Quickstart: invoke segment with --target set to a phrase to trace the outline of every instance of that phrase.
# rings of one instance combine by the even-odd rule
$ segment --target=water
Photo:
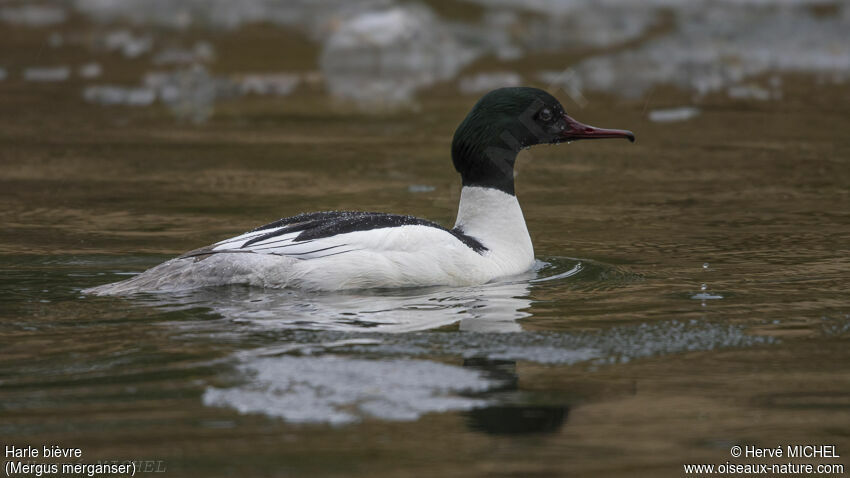
[[[127,277],[185,251],[220,240],[282,216],[322,209],[362,209],[414,214],[451,225],[461,188],[448,156],[451,133],[476,98],[460,93],[458,79],[418,90],[419,110],[367,112],[337,104],[321,86],[318,45],[278,60],[256,45],[281,33],[267,26],[246,26],[237,33],[210,34],[215,61],[190,75],[168,71],[145,82],[157,52],[199,44],[198,37],[171,42],[136,29],[111,52],[81,47],[77,22],[64,31],[62,47],[45,48],[52,29],[14,26],[0,49],[0,63],[8,74],[0,87],[0,432],[8,444],[79,446],[86,461],[133,460],[161,462],[173,476],[390,476],[531,475],[680,476],[683,462],[725,463],[732,445],[835,444],[843,457],[849,449],[850,384],[848,380],[850,189],[847,87],[804,75],[757,78],[767,91],[781,84],[782,97],[718,90],[699,99],[699,114],[682,121],[653,122],[649,113],[692,105],[691,91],[662,88],[636,99],[555,91],[575,117],[590,124],[633,129],[638,142],[584,142],[525,150],[518,161],[517,190],[535,245],[538,266],[530,274],[476,287],[313,293],[232,287],[126,298],[84,297],[79,290]],[[506,65],[492,58],[457,77],[516,71],[526,82],[564,65],[526,58]],[[97,103],[145,87],[160,94],[170,85],[191,93],[172,104],[146,96],[144,108]],[[68,65],[68,79],[52,82],[25,81],[23,71],[43,65]],[[102,73],[92,81],[73,72],[96,61]],[[122,48],[141,39],[149,50],[129,59]],[[82,91],[100,84],[120,89],[99,91],[96,102],[86,102]]]

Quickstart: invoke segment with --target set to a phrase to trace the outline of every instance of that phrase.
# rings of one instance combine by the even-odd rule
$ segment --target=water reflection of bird
[[[441,285],[458,286],[481,284],[530,270],[535,263],[532,244],[514,189],[514,164],[519,151],[530,146],[597,138],[635,138],[630,131],[601,129],[585,125],[567,116],[562,106],[553,96],[539,89],[518,87],[494,90],[482,97],[456,130],[452,146],[452,157],[456,170],[461,174],[463,187],[455,226],[451,230],[429,221],[410,216],[365,212],[326,212],[308,213],[281,219],[241,235],[185,254],[122,282],[88,289],[91,294],[117,294],[159,290],[176,290],[237,283],[269,287],[289,287],[318,290],[333,290]]]
[[[243,287],[209,288],[146,296],[142,299],[147,303],[168,310],[178,310],[202,307],[227,320],[241,325],[241,330],[247,333],[278,330],[322,330],[344,332],[407,332],[429,330],[457,325],[459,330],[467,332],[516,332],[522,330],[517,320],[530,316],[531,301],[528,296],[535,271],[508,282],[500,281],[478,286],[405,289],[403,294],[384,291],[366,294],[355,291],[317,293],[294,289],[284,291]],[[294,344],[274,345],[264,353],[277,353],[281,347],[287,351],[295,347],[315,347],[316,343]],[[202,321],[183,326],[206,327],[206,322]]]
[[[464,360],[463,367],[483,371],[488,377],[502,384],[500,388],[488,390],[488,395],[498,394],[501,398],[496,405],[472,409],[466,413],[468,426],[473,430],[497,435],[508,434],[553,433],[559,430],[566,420],[570,410],[568,405],[563,403],[540,403],[528,404],[519,397],[510,397],[519,391],[519,377],[516,370],[516,360],[499,360],[477,357]]]

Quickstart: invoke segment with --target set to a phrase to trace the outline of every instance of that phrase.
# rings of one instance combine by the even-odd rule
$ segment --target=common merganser
[[[540,144],[553,144],[583,139],[622,138],[635,141],[631,131],[596,128],[580,123],[566,114],[561,104],[551,95],[540,89],[525,87],[495,89],[483,96],[457,128],[452,143],[452,162],[462,178],[462,190],[456,223],[452,229],[413,216],[368,212],[322,212],[306,213],[281,219],[243,234],[182,255],[126,280],[85,290],[94,294],[127,294],[139,292],[170,291],[217,285],[238,284],[278,288],[291,287],[315,290],[334,290],[444,285],[455,286],[483,284],[497,278],[519,274],[530,270],[535,262],[532,243],[514,189],[514,164],[519,150]]]

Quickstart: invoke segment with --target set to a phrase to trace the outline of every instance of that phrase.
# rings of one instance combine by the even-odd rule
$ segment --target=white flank
[[[477,187],[463,187],[456,226],[482,244],[488,250],[478,253],[445,230],[423,225],[408,225],[352,232],[306,241],[294,241],[299,233],[291,233],[269,238],[243,247],[247,242],[275,230],[254,231],[219,242],[214,246],[215,254],[171,260],[125,281],[88,290],[96,294],[124,294],[152,290],[170,291],[217,285],[244,284],[267,287],[293,287],[318,290],[336,290],[370,288],[390,288],[441,285],[457,286],[482,284],[497,278],[521,273],[531,269],[534,263],[533,247],[516,197],[494,189]]]

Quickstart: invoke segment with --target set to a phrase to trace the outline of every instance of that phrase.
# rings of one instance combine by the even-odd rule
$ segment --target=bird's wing
[[[378,243],[386,243],[389,236],[399,231],[402,226],[425,226],[439,230],[450,240],[452,236],[463,244],[480,253],[486,250],[478,241],[455,230],[448,230],[435,223],[411,216],[365,212],[346,212],[333,211],[329,212],[308,213],[281,219],[243,234],[185,254],[184,258],[194,257],[199,258],[218,253],[250,253],[279,255],[304,260],[314,259],[359,250],[374,249]],[[351,234],[370,230],[371,234]]]

